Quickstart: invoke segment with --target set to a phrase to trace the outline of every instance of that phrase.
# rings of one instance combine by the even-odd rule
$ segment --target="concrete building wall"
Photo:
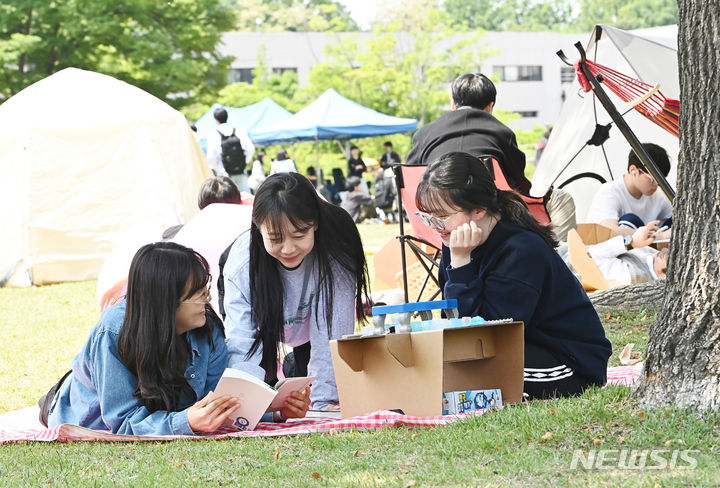
[[[496,105],[498,109],[522,113],[523,117],[516,120],[511,124],[514,128],[529,130],[538,124],[543,125],[553,124],[559,113],[562,105],[564,92],[569,88],[574,75],[570,72],[565,73],[565,79],[561,74],[563,65],[555,54],[561,48],[567,53],[574,53],[573,43],[577,41],[586,42],[585,36],[580,34],[533,33],[517,32],[487,32],[480,40],[483,46],[479,52],[489,49],[497,52],[479,62],[477,66],[468,66],[468,71],[479,70],[487,75],[497,74],[502,81],[497,82],[498,97]],[[313,64],[326,60],[325,47],[352,35],[360,44],[374,35],[370,33],[352,33],[284,32],[272,33],[230,32],[223,36],[222,54],[233,57],[230,75],[231,81],[250,81],[250,70],[257,66],[258,54],[261,48],[265,50],[264,60],[270,68],[277,70],[291,69],[297,72],[300,85],[306,83]],[[406,46],[413,41],[408,34],[399,33],[398,43],[400,47]]]

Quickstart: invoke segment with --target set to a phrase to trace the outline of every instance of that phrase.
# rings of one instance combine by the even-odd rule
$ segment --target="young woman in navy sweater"
[[[443,244],[442,256],[439,273],[445,299],[457,299],[460,316],[480,316],[488,320],[510,318],[525,322],[525,391],[532,398],[544,398],[579,394],[591,385],[603,385],[606,381],[606,370],[611,347],[598,316],[581,285],[554,249],[557,244],[549,227],[539,225],[518,195],[512,192],[498,190],[483,163],[469,154],[456,152],[444,155],[429,166],[417,191],[416,200],[420,218],[440,234]]]

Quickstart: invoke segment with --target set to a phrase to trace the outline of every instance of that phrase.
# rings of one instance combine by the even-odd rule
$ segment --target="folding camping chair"
[[[547,201],[552,191],[552,187],[543,197],[533,197],[518,193],[527,205],[531,213],[540,224],[545,225],[550,224],[550,218],[546,206]],[[512,190],[497,160],[490,156],[480,156],[479,158],[485,165],[493,179],[498,189],[508,191]]]
[[[405,244],[409,247],[426,273],[422,280],[414,301],[430,301],[435,299],[440,292],[439,282],[436,272],[439,268],[439,260],[441,252],[442,242],[437,232],[422,223],[416,213],[415,195],[427,165],[411,165],[405,164],[393,166],[396,181],[400,226],[401,258],[402,262],[403,286],[405,301],[409,303],[408,272],[405,250]],[[550,224],[550,218],[546,208],[546,203],[551,190],[545,196],[536,198],[525,195],[520,195],[538,222],[545,225]],[[489,156],[480,156],[480,160],[487,168],[494,180],[497,188],[503,190],[511,190],[506,178],[497,160]],[[405,209],[414,235],[405,235],[404,225],[403,206]],[[428,297],[423,297],[423,293],[433,284],[438,288]],[[429,253],[423,247],[429,248]]]
[[[399,220],[400,224],[400,235],[396,237],[400,240],[403,280],[403,286],[405,302],[409,304],[408,277],[408,269],[405,251],[405,245],[409,247],[426,273],[419,288],[419,292],[413,301],[420,301],[428,285],[432,282],[437,288],[426,301],[433,301],[440,292],[439,283],[436,271],[439,267],[439,260],[442,243],[440,236],[432,229],[422,223],[416,213],[415,195],[427,165],[405,165],[393,166],[397,191]],[[408,219],[414,235],[405,234],[403,209],[406,210]]]

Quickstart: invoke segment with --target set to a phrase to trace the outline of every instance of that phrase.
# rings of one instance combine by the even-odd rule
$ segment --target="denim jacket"
[[[57,395],[48,420],[49,427],[66,423],[81,426],[96,430],[107,430],[118,434],[141,435],[195,435],[187,420],[187,409],[214,389],[227,365],[227,348],[222,328],[218,324],[213,329],[212,344],[193,330],[184,333],[191,353],[185,375],[192,392],[187,389],[182,393],[178,405],[178,411],[149,411],[140,398],[133,396],[138,386],[138,379],[124,364],[118,353],[117,340],[125,316],[125,300],[105,311],[91,333],[84,347],[74,359],[72,374],[66,379]]]

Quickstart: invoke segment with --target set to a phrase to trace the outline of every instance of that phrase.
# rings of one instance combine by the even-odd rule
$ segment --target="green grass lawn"
[[[281,438],[114,444],[79,443],[57,444],[30,443],[0,446],[0,486],[60,485],[77,486],[359,486],[363,487],[466,486],[639,486],[720,486],[717,462],[720,453],[719,414],[699,415],[678,409],[640,411],[628,387],[613,387],[590,390],[580,397],[516,406],[444,427],[429,429],[390,428],[376,431],[326,434]],[[95,298],[95,281],[22,289],[0,289],[0,311],[3,340],[0,346],[0,413],[31,405],[66,371],[99,315]],[[575,451],[589,452],[596,449],[628,450],[698,450],[691,455],[697,462],[695,469],[680,469],[688,464],[679,461],[675,469],[570,469]],[[636,343],[635,350],[645,351],[649,326],[656,319],[653,311],[614,313],[601,317],[614,350],[611,365],[619,364],[617,355],[627,342]],[[397,226],[360,225],[365,246],[380,246],[397,233]]]

